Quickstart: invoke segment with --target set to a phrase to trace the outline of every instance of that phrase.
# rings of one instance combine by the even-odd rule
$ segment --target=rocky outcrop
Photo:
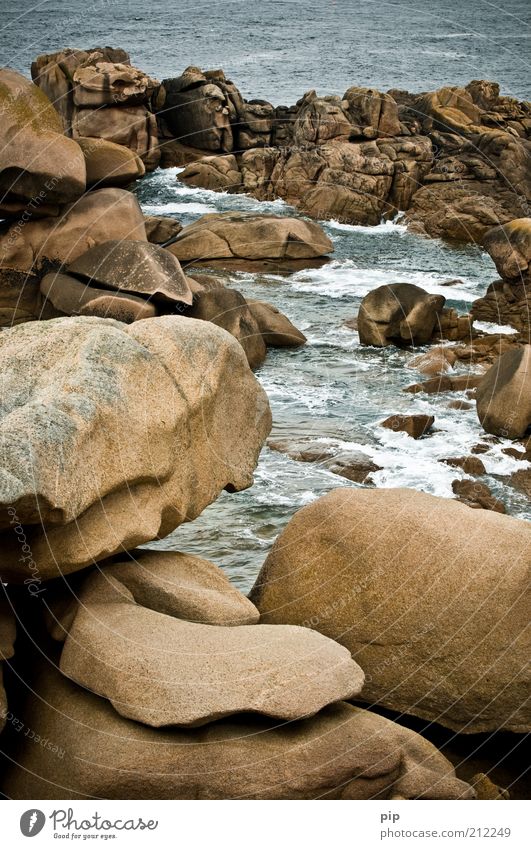
[[[521,332],[528,343],[531,339],[531,218],[520,218],[511,221],[503,226],[490,229],[485,236],[483,244],[495,263],[501,278],[490,285],[485,296],[475,301],[472,307],[472,314],[475,319],[511,325]]]
[[[199,726],[236,713],[257,713],[290,721],[313,715],[328,704],[357,696],[363,684],[363,674],[346,649],[317,633],[300,627],[253,625],[237,626],[192,623],[145,607],[123,596],[119,601],[109,592],[106,572],[91,577],[88,598],[81,590],[79,607],[66,639],[60,661],[61,672],[82,686],[107,698],[122,716],[153,726]]]
[[[142,161],[133,151],[128,148],[102,138],[78,138],[77,142],[81,148],[85,161],[87,177],[87,186],[101,188],[109,186],[123,186],[131,183],[145,174],[145,167]]]
[[[0,232],[0,265],[26,271],[38,273],[45,260],[69,263],[94,246],[112,239],[125,239],[146,242],[144,220],[136,197],[123,189],[107,188],[88,193],[72,204],[62,207],[58,217],[29,221],[24,226],[17,222]]]
[[[421,414],[404,415],[398,414],[390,416],[380,423],[382,427],[398,432],[404,432],[412,438],[417,439],[427,435],[434,423],[434,417],[429,415]]]
[[[0,129],[0,215],[4,217],[24,215],[24,222],[43,215],[57,213],[59,206],[74,201],[82,195],[86,186],[86,168],[82,151],[76,143],[64,136],[61,121],[45,94],[36,86],[21,75],[5,67],[0,72],[0,107],[2,118]]]
[[[153,729],[121,717],[107,701],[77,687],[50,667],[36,682],[21,719],[43,739],[60,740],[66,755],[62,758],[24,738],[16,738],[1,790],[11,798],[56,798],[58,783],[69,798],[162,799],[266,799],[473,798],[475,794],[468,784],[456,779],[452,766],[432,745],[415,733],[377,715],[343,703],[329,707],[311,719],[282,725],[260,717],[221,721],[198,729]]]
[[[501,436],[514,439],[524,436],[531,425],[531,344],[507,351],[494,363],[479,384],[476,390],[477,414],[483,428],[488,432]]]
[[[382,347],[392,344],[405,345],[424,345],[431,339],[440,313],[445,303],[445,297],[436,295],[430,295],[421,288],[412,284],[399,283],[377,287],[363,298],[358,315],[358,330],[361,344]]]
[[[529,684],[526,660],[529,649],[525,635],[528,602],[525,597],[531,548],[530,524],[489,511],[474,511],[454,501],[404,489],[343,489],[335,490],[299,511],[276,540],[250,595],[265,623],[305,624],[348,646],[367,676],[361,698],[397,711],[409,713],[466,733],[503,729],[525,733],[531,724],[525,694]]]
[[[70,318],[22,325],[0,336],[0,359],[4,376],[2,422],[3,475],[0,493],[2,552],[0,570],[3,579],[16,582],[35,575],[41,580],[80,569],[87,564],[167,534],[184,521],[193,520],[225,487],[237,491],[250,485],[257,456],[271,425],[267,398],[250,371],[240,346],[221,330],[207,323],[169,316],[125,325],[99,318]],[[19,560],[19,542],[6,509],[13,508],[32,553],[28,562]]]
[[[103,241],[75,259],[68,267],[68,272],[91,284],[102,285],[107,288],[144,296],[173,305],[179,303],[190,305],[192,301],[192,293],[187,279],[177,259],[167,251],[160,247],[151,243],[126,239]]]
[[[206,262],[213,259],[234,260],[257,260],[266,259],[301,260],[322,257],[333,251],[333,245],[321,228],[316,224],[299,219],[280,216],[230,212],[206,215],[184,228],[173,243],[167,249],[182,262]]]
[[[147,170],[153,170],[158,164],[160,157],[158,149],[156,118],[153,111],[158,106],[159,83],[130,64],[129,56],[125,51],[108,48],[95,48],[91,50],[66,49],[57,53],[39,56],[32,64],[31,71],[33,80],[48,96],[61,116],[67,134],[75,139],[86,137],[103,139],[129,148],[142,160]]]
[[[369,456],[360,451],[346,449],[338,445],[330,444],[330,439],[324,444],[312,438],[302,439],[285,438],[283,439],[273,438],[268,441],[268,447],[275,451],[283,453],[296,461],[311,463],[354,482],[369,484],[373,484],[372,473],[378,471],[382,468],[374,463]]]

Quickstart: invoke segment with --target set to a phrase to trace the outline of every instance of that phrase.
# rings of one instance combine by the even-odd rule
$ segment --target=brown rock
[[[97,316],[103,318],[110,318],[127,324],[140,320],[156,316],[156,310],[154,306],[142,298],[120,292],[109,292],[108,290],[95,288],[78,280],[72,276],[60,273],[48,273],[41,281],[40,290],[46,302],[52,305],[57,316],[71,315]]]
[[[0,335],[0,364],[4,376],[2,420],[3,482],[0,492],[0,574],[4,580],[19,582],[37,572],[42,580],[79,570],[85,566],[167,534],[184,521],[192,520],[226,488],[237,491],[250,485],[257,457],[272,423],[267,398],[249,369],[240,346],[218,327],[186,318],[165,316],[128,325],[97,318],[67,318],[24,324]],[[32,561],[20,562],[20,545],[6,511],[13,507],[31,549]]]
[[[87,173],[87,185],[93,187],[120,186],[127,185],[141,177],[145,174],[145,167],[141,159],[129,148],[101,138],[78,138],[77,142],[81,148],[85,161]]]
[[[458,400],[453,400],[448,403],[447,408],[449,409],[462,410],[466,410],[473,409],[474,404],[468,401]],[[482,453],[480,452],[474,452],[477,453]]]
[[[179,78],[164,79],[162,83],[165,91],[164,118],[173,135],[182,143],[206,150],[230,152],[233,148],[233,135],[231,127],[231,104],[218,80],[211,80],[198,68],[189,66]]]
[[[485,773],[479,773],[471,778],[471,786],[475,789],[478,800],[506,800],[510,799],[510,795],[508,791],[494,784]]]
[[[494,363],[477,386],[476,395],[478,417],[482,426],[487,432],[513,439],[524,436],[531,424],[531,344],[509,350]]]
[[[275,542],[250,595],[265,623],[295,623],[308,625],[347,646],[367,674],[362,699],[467,733],[504,729],[524,733],[531,723],[525,700],[529,672],[526,665],[528,606],[525,596],[531,544],[530,523],[487,511],[472,511],[457,502],[406,489],[341,488],[333,491],[297,512]]]
[[[421,345],[429,341],[434,330],[438,314],[444,305],[444,297],[430,295],[418,286],[401,283],[381,286],[370,292],[363,298],[358,315],[358,329],[361,344],[382,347],[392,344],[407,345]]]
[[[510,478],[510,484],[530,498],[531,498],[531,469],[520,469],[512,474]]]
[[[61,121],[45,94],[36,86],[21,75],[10,69],[4,67],[0,72],[0,106],[2,117],[0,136],[0,214],[4,217],[25,212],[24,222],[44,213],[57,212],[58,206],[73,201],[82,195],[86,186],[86,173],[83,155],[78,145],[64,136]]]
[[[299,347],[307,341],[306,336],[294,326],[288,318],[274,306],[268,303],[260,301],[247,301],[248,307],[258,326],[259,330],[266,345],[274,347]]]
[[[130,591],[135,601],[141,605],[165,614],[196,623],[211,625],[236,626],[255,624],[259,621],[259,613],[252,603],[232,585],[223,570],[206,560],[182,552],[139,549],[130,554],[130,560],[103,566],[101,578],[113,577]]]
[[[286,454],[291,458],[298,461],[318,464],[319,466],[354,482],[365,483],[372,483],[371,473],[381,470],[381,467],[372,462],[370,457],[358,451],[345,450],[340,447],[321,444],[311,439],[298,440],[288,439],[272,439],[268,441],[268,446],[273,450]]]
[[[466,456],[462,457],[444,458],[440,461],[453,467],[462,468],[466,474],[475,475],[481,475],[486,474],[486,470],[484,464],[478,457],[470,456]]]
[[[0,264],[25,271],[39,268],[45,259],[68,263],[96,245],[111,239],[122,239],[146,241],[144,220],[136,197],[124,189],[108,188],[88,193],[75,203],[62,208],[59,217],[30,221],[21,229],[15,224],[0,234]]]
[[[85,108],[76,110],[72,124],[73,139],[88,137],[93,138],[99,138],[128,148],[142,160],[147,171],[153,171],[159,163],[160,155],[158,148],[157,126],[155,116],[143,105],[133,106],[108,107],[95,109]]]
[[[2,791],[10,798],[55,798],[59,783],[70,798],[161,799],[212,799],[417,798],[474,798],[474,792],[467,784],[456,779],[452,766],[431,744],[415,733],[373,713],[342,702],[325,709],[311,719],[284,724],[258,717],[224,720],[196,729],[153,729],[120,717],[107,701],[83,690],[50,668],[34,685],[32,694],[22,712],[22,720],[44,739],[59,741],[66,756],[58,758],[53,752],[17,734],[10,761],[2,779]]]
[[[0,267],[0,327],[11,327],[40,317],[41,303],[39,288],[39,278],[30,273],[18,271],[10,268]]]
[[[407,367],[416,369],[422,373],[431,376],[437,376],[451,370],[452,366],[455,362],[456,358],[451,348],[444,346],[437,346],[422,354],[417,355],[407,362]]]
[[[156,727],[168,725],[197,726],[237,713],[257,713],[290,721],[313,715],[328,704],[357,696],[363,685],[363,672],[344,648],[313,631],[293,626],[266,626],[262,625],[228,626],[206,625],[174,618],[125,599],[117,602],[114,598],[86,598],[82,590],[78,611],[67,636],[61,656],[60,669],[68,677],[92,691],[107,698],[122,716]],[[92,594],[105,595],[108,583],[106,573],[92,575]]]
[[[182,225],[176,219],[165,216],[145,216],[145,224],[147,240],[154,244],[164,245],[167,242],[174,239],[182,230]]]
[[[402,134],[398,114],[398,108],[396,102],[391,95],[383,93],[375,89],[356,87],[351,87],[345,93],[343,98],[348,104],[348,114],[353,124],[361,128],[370,127],[375,129],[380,136],[396,136]]]
[[[457,479],[452,482],[452,489],[458,500],[470,507],[480,509],[491,510],[497,513],[506,514],[505,504],[493,495],[490,489],[486,484],[468,479]]]
[[[305,259],[323,256],[333,250],[333,245],[319,225],[298,219],[280,216],[230,212],[206,215],[182,230],[177,239],[168,249],[182,262],[203,261],[219,258],[254,259],[270,258],[289,259]]]
[[[405,387],[403,391],[414,394],[422,393],[433,394],[443,392],[449,392],[464,391],[471,387],[477,387],[483,378],[483,375],[473,374],[449,376],[442,376],[430,379],[421,383],[415,384]]]
[[[405,432],[411,437],[415,439],[425,436],[431,428],[435,420],[433,416],[421,414],[405,415],[395,414],[380,423],[381,426],[394,431]]]
[[[112,289],[149,296],[157,300],[188,305],[192,304],[192,295],[188,281],[177,259],[164,249],[151,243],[122,239],[102,242],[75,259],[68,267],[69,273],[82,278],[89,283],[98,283]]]
[[[223,191],[234,193],[242,190],[242,178],[235,155],[221,155],[204,157],[187,164],[184,170],[178,176],[179,180],[189,186],[203,188],[213,191]]]
[[[209,291],[205,291],[198,294],[188,314],[192,318],[211,322],[227,331],[238,340],[245,352],[248,361],[251,368],[256,368],[264,362],[266,355],[266,345],[259,326],[243,296],[235,290],[226,288],[214,288]]]

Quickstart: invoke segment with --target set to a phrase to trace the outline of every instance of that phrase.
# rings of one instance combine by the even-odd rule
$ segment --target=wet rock
[[[184,521],[191,521],[227,487],[236,492],[250,485],[258,454],[271,426],[270,411],[265,394],[250,371],[240,346],[227,334],[209,323],[167,316],[126,325],[106,319],[84,317],[27,323],[0,335],[0,364],[4,375],[2,420],[3,472],[0,494],[0,573],[3,580],[21,582],[36,570],[41,580],[76,571],[91,563],[166,535]],[[31,561],[20,562],[20,546],[6,509],[14,508],[31,550]]]
[[[368,484],[373,483],[371,473],[381,470],[382,467],[375,464],[370,457],[362,452],[343,449],[339,446],[335,446],[319,443],[311,439],[304,440],[282,439],[270,439],[267,444],[271,449],[286,454],[294,460],[316,464],[325,469],[355,482]]]
[[[122,239],[146,241],[144,221],[136,196],[127,191],[116,188],[106,188],[88,193],[74,203],[62,208],[59,217],[30,221],[20,230],[15,224],[0,234],[0,265],[27,271],[33,269],[37,272],[45,260],[56,261],[63,263],[71,262],[94,246],[110,239]]]
[[[425,352],[414,357],[407,362],[407,367],[416,369],[425,375],[436,376],[444,373],[450,371],[457,358],[452,349],[444,346],[436,346]]]
[[[407,433],[411,438],[418,439],[427,435],[435,421],[434,416],[421,414],[405,415],[396,414],[389,417],[379,424],[383,427],[395,431]]]
[[[474,408],[474,404],[468,401],[458,400],[453,400],[448,403],[447,408],[455,410],[468,410]]]
[[[531,499],[531,469],[520,469],[512,474],[510,478],[510,484]]]
[[[111,289],[152,297],[156,300],[172,303],[192,304],[192,295],[188,281],[177,259],[164,249],[154,244],[126,239],[104,241],[76,258],[68,267],[69,273],[81,278],[91,284],[100,284]]]
[[[531,425],[531,344],[507,351],[495,362],[479,383],[476,392],[478,418],[482,426],[487,432],[514,439],[524,436]]]
[[[433,394],[445,392],[451,392],[464,391],[468,389],[477,387],[483,378],[483,375],[473,374],[464,375],[448,376],[444,375],[430,379],[421,383],[414,384],[404,388],[403,391],[414,394],[422,393],[429,394]]]
[[[279,310],[274,306],[264,301],[247,301],[248,307],[258,326],[263,339],[266,345],[274,347],[298,347],[306,343],[306,336],[292,324],[290,320]]]
[[[197,729],[155,729],[122,718],[106,700],[86,692],[50,668],[37,681],[22,713],[22,720],[44,739],[60,740],[66,755],[62,758],[24,738],[16,737],[11,759],[2,780],[2,791],[11,798],[55,798],[57,783],[66,788],[69,798],[162,799],[293,799],[340,798],[348,799],[389,798],[474,798],[474,791],[464,782],[457,780],[451,764],[429,743],[419,735],[373,713],[342,702],[325,709],[311,719],[281,725],[258,716],[220,721]]]
[[[469,479],[457,479],[452,482],[452,490],[459,501],[470,507],[479,509],[490,510],[497,513],[506,514],[505,506],[502,501],[496,498],[486,484]]]
[[[475,475],[482,475],[486,474],[486,470],[484,464],[478,457],[470,456],[445,458],[440,461],[452,467],[462,468],[466,474]]]
[[[479,513],[453,500],[404,489],[339,488],[298,511],[275,542],[249,597],[261,612],[261,622],[307,624],[348,647],[367,674],[362,699],[441,724],[467,734],[502,728],[524,733],[531,723],[524,695],[529,684],[527,627],[529,606],[525,598],[531,542],[530,523],[486,510]]]
[[[358,330],[361,344],[382,347],[393,344],[406,345],[419,345],[427,343],[430,339],[436,324],[438,314],[443,308],[445,300],[442,296],[430,295],[414,284],[400,283],[378,287],[367,294],[362,300],[358,316]]]
[[[0,106],[2,117],[0,132],[0,213],[2,217],[18,216],[30,205],[26,214],[31,219],[43,214],[56,213],[60,205],[74,201],[82,195],[86,186],[86,174],[85,163],[81,149],[76,143],[64,136],[61,121],[47,97],[40,89],[21,75],[4,67],[0,72]]]

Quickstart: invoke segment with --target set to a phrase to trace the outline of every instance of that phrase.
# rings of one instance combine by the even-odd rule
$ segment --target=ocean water
[[[0,62],[27,74],[33,57],[65,47],[85,47],[109,44],[129,50],[133,63],[160,79],[177,75],[189,64],[223,68],[247,97],[263,97],[275,103],[293,104],[307,89],[340,95],[353,84],[421,91],[480,78],[497,80],[505,94],[528,99],[531,38],[531,8],[527,0],[507,0],[496,4],[482,0],[436,0],[430,3],[341,0],[270,0],[266,4],[245,0],[179,2],[134,0],[0,0]],[[370,228],[329,222],[324,227],[335,244],[334,260],[321,268],[284,276],[243,273],[228,275],[227,282],[249,296],[275,303],[309,338],[306,347],[294,350],[272,350],[256,375],[270,396],[276,436],[312,437],[339,448],[360,448],[384,469],[373,476],[378,486],[408,486],[451,498],[451,482],[464,474],[439,462],[440,458],[465,455],[483,436],[474,410],[449,410],[448,402],[465,395],[412,396],[400,390],[422,377],[408,366],[412,352],[361,347],[356,333],[344,327],[344,320],[356,316],[362,296],[382,283],[407,281],[446,296],[449,304],[465,312],[496,275],[491,258],[475,246],[458,249],[408,233],[399,220]],[[158,547],[186,550],[218,562],[244,592],[249,589],[275,537],[297,509],[335,487],[356,485],[319,467],[294,461],[265,447],[251,488],[240,494],[224,494],[194,522],[178,529]],[[172,215],[186,224],[209,212],[237,209],[288,214],[294,212],[280,201],[262,204],[250,198],[191,189],[179,183],[177,168],[150,174],[136,189],[145,213]],[[501,442],[483,455],[488,483],[513,515],[531,518],[527,500],[506,484],[508,475],[525,465],[503,455]],[[417,441],[378,426],[388,414],[418,412],[434,414],[436,430],[429,438]],[[440,285],[449,278],[462,281],[451,289]]]
[[[342,94],[351,85],[369,85],[385,90],[392,87],[421,92],[447,84],[464,84],[471,79],[484,78],[499,81],[503,93],[521,98],[529,97],[529,68],[531,25],[531,7],[527,0],[505,0],[495,3],[484,0],[412,0],[405,2],[374,0],[273,0],[264,3],[253,0],[179,0],[17,0],[0,0],[0,62],[28,74],[33,57],[65,47],[84,47],[110,44],[128,49],[135,64],[159,78],[179,75],[186,66],[222,67],[248,97],[262,97],[274,103],[292,104],[308,89],[315,88],[319,93]]]
[[[489,255],[477,246],[456,247],[409,233],[399,220],[374,227],[344,225],[332,222],[322,224],[335,245],[334,260],[320,268],[300,271],[291,275],[233,273],[226,275],[226,283],[250,297],[271,302],[286,314],[308,337],[308,345],[298,349],[270,349],[266,361],[256,374],[269,396],[274,422],[272,437],[311,437],[336,448],[361,450],[383,469],[372,476],[377,486],[408,486],[443,497],[452,497],[451,482],[465,473],[440,462],[442,458],[465,456],[484,436],[474,409],[456,411],[448,407],[450,400],[465,399],[464,392],[417,396],[402,392],[403,387],[425,378],[407,364],[419,351],[360,347],[358,334],[344,326],[344,321],[356,315],[363,295],[380,284],[411,281],[432,293],[444,293],[448,304],[464,313],[497,275]],[[225,493],[195,521],[179,528],[157,547],[184,550],[208,558],[224,567],[239,588],[248,591],[275,538],[296,510],[337,486],[359,486],[320,467],[296,461],[264,447],[251,489],[237,494]],[[249,197],[194,189],[179,183],[179,168],[152,173],[138,185],[137,194],[145,213],[172,215],[185,225],[210,212],[237,210],[295,214],[283,201],[261,203]],[[481,456],[488,473],[484,479],[515,517],[531,518],[529,501],[506,483],[511,472],[531,465],[509,458],[501,450],[512,443],[502,440]],[[435,433],[420,441],[378,426],[391,413],[416,413],[435,415]],[[449,287],[441,284],[451,279],[461,281]]]

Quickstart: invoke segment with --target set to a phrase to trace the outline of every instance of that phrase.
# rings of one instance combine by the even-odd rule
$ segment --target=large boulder
[[[80,603],[63,648],[60,663],[61,672],[82,686],[107,698],[122,716],[156,727],[171,725],[197,726],[237,713],[256,713],[291,721],[313,715],[328,704],[357,696],[363,686],[364,674],[345,648],[314,631],[292,626],[245,625],[241,626],[202,624],[188,621],[147,608],[124,596],[116,601],[117,586],[109,590],[109,581],[104,571],[89,578],[89,594],[80,593]]]
[[[442,131],[467,135],[478,130],[481,118],[481,111],[474,102],[470,93],[466,89],[455,86],[447,86],[419,97],[416,104],[416,108],[425,128],[429,130],[434,129]]]
[[[58,784],[67,798],[162,799],[265,799],[474,798],[474,791],[465,783],[456,779],[452,766],[432,745],[415,733],[373,713],[342,703],[327,708],[311,719],[285,724],[259,717],[223,720],[197,729],[154,729],[121,717],[108,702],[76,686],[50,667],[32,687],[33,691],[21,712],[21,720],[44,740],[59,741],[61,756],[21,735],[14,735],[0,789],[7,797],[18,799],[56,799]]]
[[[231,126],[231,105],[224,90],[219,84],[220,80],[208,78],[199,68],[189,66],[179,78],[164,79],[162,84],[165,91],[165,101],[163,107],[164,119],[175,137],[186,144],[204,150],[223,151],[230,152],[233,148],[233,134]]]
[[[406,489],[336,489],[298,512],[276,541],[249,596],[261,612],[261,622],[301,624],[312,627],[347,646],[367,676],[361,698],[396,711],[408,713],[464,733],[485,732],[501,729],[518,732],[530,731],[531,719],[526,701],[529,688],[528,597],[528,571],[531,554],[531,528],[529,523],[487,510],[478,511],[453,501]]]
[[[77,109],[72,124],[72,135],[74,139],[86,137],[98,138],[127,147],[143,161],[146,170],[150,171],[155,169],[159,163],[160,157],[158,142],[156,118],[145,106],[111,106],[99,109]]]
[[[126,190],[115,188],[106,188],[88,193],[74,203],[63,207],[58,217],[29,221],[22,227],[18,222],[0,232],[0,265],[26,271],[33,270],[38,271],[45,260],[69,263],[94,246],[112,239],[138,240],[146,243],[146,236],[143,216],[136,197]]]
[[[136,322],[128,326],[103,318],[67,318],[22,325],[0,335],[0,360],[3,377],[2,440],[2,470],[0,490],[0,520],[2,544],[0,575],[12,582],[36,575],[41,580],[80,569],[87,564],[166,535],[181,523],[193,519],[226,488],[237,491],[250,485],[259,452],[272,421],[267,398],[250,371],[241,347],[223,329],[187,318],[168,316]],[[21,561],[19,541],[7,510],[14,510],[32,554]]]
[[[354,130],[346,110],[349,105],[336,96],[318,97],[314,90],[306,93],[299,103],[297,115],[293,129],[293,140],[296,144],[309,145],[320,145],[333,139],[347,141]]]
[[[221,287],[199,293],[194,300],[194,304],[187,314],[192,318],[211,322],[223,328],[238,340],[245,352],[248,361],[251,368],[256,368],[262,364],[266,356],[266,345],[259,326],[244,297],[236,290]]]
[[[100,138],[93,139],[87,138],[78,138],[77,142],[81,148],[85,160],[87,175],[87,185],[91,187],[122,186],[127,185],[145,174],[145,167],[141,159],[131,149]]]
[[[400,345],[424,345],[431,339],[437,323],[437,319],[444,306],[445,300],[443,296],[429,294],[419,286],[406,283],[398,283],[378,287],[367,294],[361,302],[358,317],[358,330],[361,344],[383,347],[393,344]]]
[[[61,120],[46,96],[38,87],[21,75],[9,69],[0,69],[0,107],[2,118],[0,129],[0,213],[2,217],[19,214],[26,211],[27,219],[51,212],[56,212],[59,205],[71,202],[82,195],[86,186],[86,172],[83,154],[79,146],[64,135]]]
[[[477,414],[483,428],[488,432],[508,438],[515,439],[525,436],[531,425],[531,345],[525,345],[506,352],[492,365],[479,384],[476,391]]]
[[[136,240],[122,239],[102,242],[75,259],[68,267],[68,272],[90,283],[99,284],[109,288],[153,298],[164,302],[192,304],[192,293],[187,279],[177,259],[167,251],[157,245]]]
[[[291,217],[248,213],[227,212],[206,215],[184,228],[168,249],[182,262],[205,261],[212,259],[278,259],[295,260],[321,257],[333,251],[333,245],[320,226],[314,223]]]
[[[278,347],[298,347],[304,344],[307,340],[305,335],[293,325],[291,321],[279,310],[271,304],[261,301],[247,301],[248,307],[258,326],[261,335],[267,346]]]

